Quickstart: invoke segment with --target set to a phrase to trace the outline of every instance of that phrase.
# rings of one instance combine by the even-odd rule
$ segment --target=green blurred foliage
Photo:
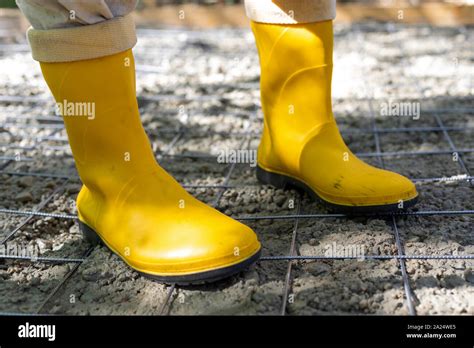
[[[15,1],[16,0],[0,0],[0,8],[15,8],[17,7]]]

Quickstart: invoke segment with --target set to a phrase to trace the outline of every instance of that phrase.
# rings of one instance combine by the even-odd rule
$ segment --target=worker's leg
[[[335,19],[336,0],[245,0],[245,6],[247,15],[252,21],[260,23],[284,24],[311,23]]]
[[[57,62],[74,61],[102,57],[122,52],[133,47],[136,43],[135,27],[130,14],[138,0],[107,0],[101,1],[87,0],[83,1],[63,0],[17,0],[17,4],[32,25],[27,34],[34,59],[43,62]]]
[[[332,207],[349,212],[359,212],[392,211],[415,204],[417,196],[415,185],[408,179],[398,174],[371,166],[358,159],[346,146],[340,134],[333,116],[331,102],[331,89],[333,42],[332,20],[335,15],[335,1],[311,0],[246,0],[246,8],[256,40],[261,63],[261,94],[264,117],[264,129],[258,152],[257,176],[262,182],[280,186],[291,184],[302,187],[314,196],[318,196]]]
[[[127,15],[133,11],[137,4],[138,0],[106,0],[102,1],[92,0],[15,0],[18,6],[34,28],[40,30],[52,29],[94,24],[117,17],[122,17]]]
[[[101,240],[133,268],[145,274],[166,282],[187,283],[211,281],[225,277],[244,269],[259,257],[260,245],[254,232],[248,227],[226,216],[192,197],[164,170],[158,165],[140,120],[135,91],[135,72],[134,59],[131,49],[136,41],[134,25],[130,15],[117,16],[109,6],[107,12],[105,7],[84,9],[80,17],[83,23],[101,13],[105,20],[85,25],[67,25],[63,18],[59,28],[29,29],[28,34],[34,58],[39,60],[44,77],[61,110],[78,172],[84,184],[76,200],[80,225],[86,236],[95,241]],[[39,10],[39,18],[35,17],[33,1],[19,1],[20,7],[29,9],[28,16],[33,23],[45,23],[43,9]],[[51,16],[62,12],[65,1],[58,1],[55,5],[48,1],[53,10]]]

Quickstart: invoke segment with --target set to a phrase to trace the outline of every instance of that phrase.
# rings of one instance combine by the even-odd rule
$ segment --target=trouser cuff
[[[112,55],[130,49],[136,44],[137,40],[135,29],[135,25],[131,15],[127,15],[123,17],[118,17],[105,21],[96,24],[67,28],[40,30],[29,28],[27,34],[28,40],[32,51],[33,59],[42,62],[64,62],[91,59]]]
[[[330,20],[334,20],[336,13],[336,0],[246,0],[245,5],[247,16],[253,21],[262,23],[283,24],[309,23]]]

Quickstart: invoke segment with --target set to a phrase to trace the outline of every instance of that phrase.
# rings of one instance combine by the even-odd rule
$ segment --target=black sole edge
[[[166,284],[174,284],[182,286],[199,285],[211,283],[228,278],[245,270],[257,261],[258,261],[261,255],[261,248],[255,254],[239,263],[231,266],[214,270],[182,276],[156,276],[136,271],[148,278],[150,278]]]
[[[291,187],[304,191],[315,200],[320,202],[329,209],[334,212],[355,215],[374,215],[378,213],[391,213],[402,212],[416,204],[418,197],[403,202],[403,208],[400,208],[398,204],[377,205],[369,206],[351,206],[339,205],[328,202],[323,199],[309,187],[302,182],[293,178],[280,174],[273,173],[265,170],[257,165],[256,174],[258,181],[264,184],[272,185],[277,188],[284,189]]]
[[[172,285],[174,284],[182,286],[195,285],[200,285],[208,283],[212,283],[232,276],[243,271],[249,267],[259,259],[261,255],[261,248],[255,254],[239,263],[234,265],[214,270],[180,276],[159,276],[146,273],[137,270],[127,264],[127,266],[136,272],[146,277],[160,282],[166,284]],[[106,246],[112,253],[117,254],[109,248],[107,246],[96,232],[86,224],[80,221],[79,222],[79,226],[86,240],[93,245],[98,245],[100,244]]]

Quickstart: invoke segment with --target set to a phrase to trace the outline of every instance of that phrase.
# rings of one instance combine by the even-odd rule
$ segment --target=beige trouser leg
[[[247,16],[252,20],[256,22],[279,24],[285,24],[308,23],[335,19],[336,9],[336,0],[245,0],[245,5]]]
[[[19,7],[33,26],[28,31],[28,38],[34,59],[43,62],[60,62],[90,59],[111,55],[132,48],[136,43],[135,26],[130,15],[139,0],[16,0]],[[246,12],[250,19],[257,22],[288,24],[314,22],[335,19],[335,0],[245,0]]]
[[[130,49],[136,44],[135,26],[130,14],[139,0],[16,0],[18,6],[32,25],[27,34],[34,59],[43,62],[60,62],[90,59],[111,55]]]

